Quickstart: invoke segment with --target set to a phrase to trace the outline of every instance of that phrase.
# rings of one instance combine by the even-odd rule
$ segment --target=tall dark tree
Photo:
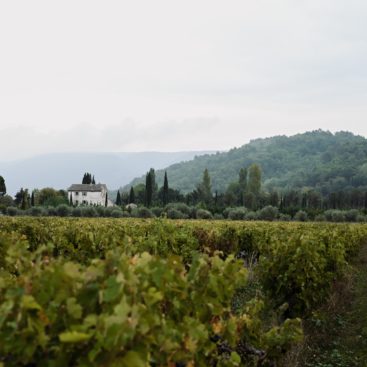
[[[91,181],[92,185],[93,184],[97,183],[95,181],[94,174]]]
[[[34,191],[32,191],[31,196],[31,206],[34,207],[35,205],[35,196]]]
[[[167,172],[165,172],[164,179],[163,190],[163,194],[162,198],[163,204],[164,206],[168,204],[169,200],[169,188],[168,183]]]
[[[6,187],[4,178],[1,175],[0,178],[0,196],[4,196],[6,193]]]
[[[91,173],[85,173],[83,177],[82,184],[92,184],[94,182],[95,184],[94,177],[93,175],[93,179]]]
[[[153,193],[153,180],[154,178],[150,170],[146,175],[145,194],[145,204],[148,208],[150,207],[152,203]]]
[[[106,193],[105,200],[105,207],[109,206],[108,205],[108,193]]]
[[[129,204],[134,203],[135,203],[135,197],[134,188],[132,187],[130,188],[129,199]]]
[[[116,202],[114,203],[118,206],[121,206],[122,204],[120,192],[118,189],[117,193]]]
[[[70,192],[69,205],[72,206],[73,206],[72,192],[71,194]]]

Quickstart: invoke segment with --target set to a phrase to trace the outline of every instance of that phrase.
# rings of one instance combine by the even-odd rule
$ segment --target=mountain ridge
[[[313,188],[325,193],[346,188],[361,187],[367,187],[367,139],[362,136],[345,131],[341,131],[334,133],[320,129],[290,136],[278,135],[273,137],[253,139],[248,143],[225,152],[212,154],[205,154],[188,162],[171,165],[164,170],[157,170],[156,175],[157,184],[162,186],[164,171],[167,171],[170,187],[180,190],[185,193],[192,191],[201,180],[203,171],[207,168],[212,180],[213,191],[224,192],[229,183],[237,180],[239,170],[255,163],[261,166],[263,174],[263,184],[266,189],[285,190],[305,188]],[[123,188],[127,190],[130,186],[143,182],[144,176],[135,179]]]

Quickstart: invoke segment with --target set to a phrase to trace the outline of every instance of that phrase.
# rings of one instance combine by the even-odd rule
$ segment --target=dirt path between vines
[[[352,269],[348,279],[336,284],[329,305],[316,314],[306,327],[306,333],[307,337],[304,350],[301,352],[299,366],[308,367],[367,367],[367,244],[365,244],[357,257],[352,263]]]

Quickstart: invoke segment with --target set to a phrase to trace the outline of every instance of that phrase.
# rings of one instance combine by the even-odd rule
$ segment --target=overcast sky
[[[222,150],[241,145],[254,138],[283,134],[289,135],[319,128],[335,131],[344,130],[367,136],[367,2],[363,0],[221,0],[204,0],[64,1],[14,1],[0,0],[0,160],[26,157],[45,152],[80,151],[135,151]]]

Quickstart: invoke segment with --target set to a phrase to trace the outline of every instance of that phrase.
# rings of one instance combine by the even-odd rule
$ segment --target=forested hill
[[[263,184],[266,189],[276,189],[280,190],[306,187],[315,188],[325,194],[354,187],[367,188],[367,139],[348,132],[338,132],[334,134],[326,131],[318,130],[295,135],[290,137],[282,136],[254,140],[247,144],[224,153],[210,154],[197,157],[191,161],[172,165],[167,168],[169,186],[185,192],[192,191],[201,179],[204,169],[208,168],[212,181],[212,189],[221,192],[225,191],[229,183],[237,181],[239,170],[254,163],[260,165],[263,173]],[[157,183],[161,186],[163,182],[164,169],[156,172]],[[132,185],[143,182],[143,177],[133,180]]]

